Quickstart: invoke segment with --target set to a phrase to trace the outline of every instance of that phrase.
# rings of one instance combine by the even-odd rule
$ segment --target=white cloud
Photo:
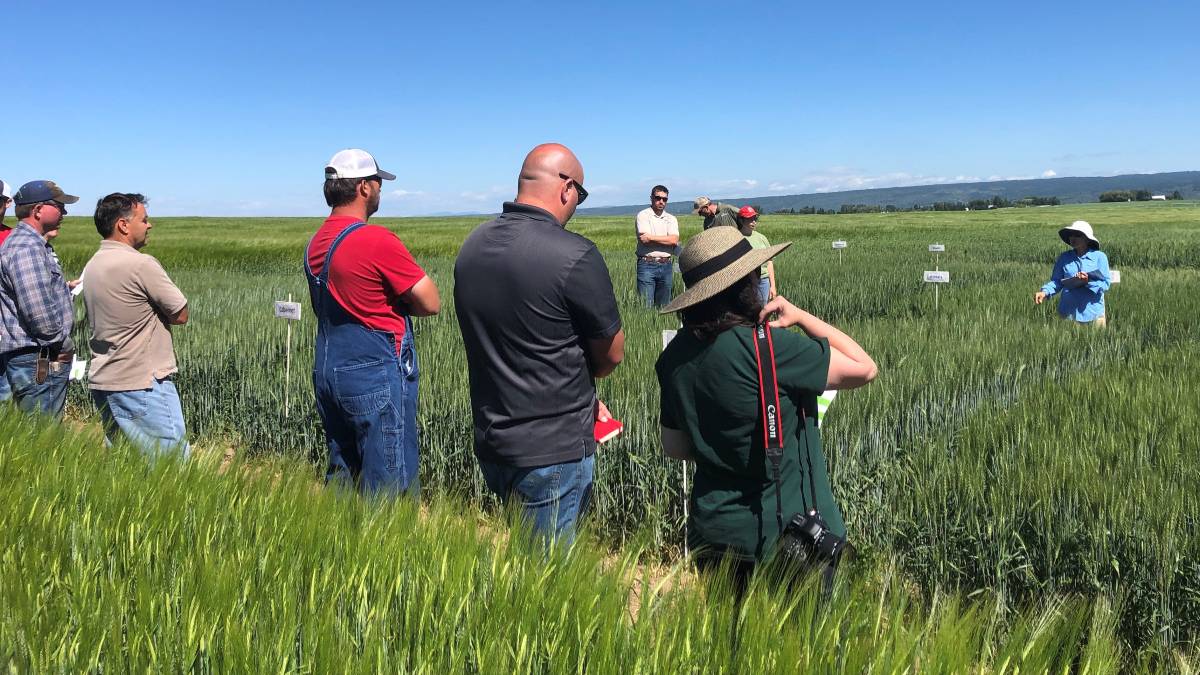
[[[390,195],[397,197],[406,197],[423,196],[427,194],[425,191],[400,189],[391,190]]]
[[[1046,169],[1048,170],[1043,171],[1041,175],[1044,178],[1049,178],[1057,176],[1057,172],[1051,169]]]

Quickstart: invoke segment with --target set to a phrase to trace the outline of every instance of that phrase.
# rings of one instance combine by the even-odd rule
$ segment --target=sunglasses
[[[65,211],[66,209],[64,203],[56,200],[49,200],[43,203],[43,205],[51,205],[61,211]]]
[[[559,173],[560,178],[567,180],[574,186],[578,194],[578,200],[577,204],[582,204],[588,198],[588,191],[584,188],[582,184],[565,174]]]
[[[664,202],[668,200],[668,197],[665,195],[653,195],[652,197],[652,201],[664,201]]]

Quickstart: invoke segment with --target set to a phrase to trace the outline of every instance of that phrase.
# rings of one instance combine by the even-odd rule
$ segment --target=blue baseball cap
[[[14,201],[18,206],[52,201],[56,201],[66,204],[72,204],[77,202],[79,198],[65,193],[53,181],[45,180],[36,180],[24,184],[15,195]]]

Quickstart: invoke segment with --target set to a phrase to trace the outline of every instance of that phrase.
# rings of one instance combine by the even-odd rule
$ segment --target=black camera
[[[804,568],[828,564],[836,567],[843,555],[850,556],[853,552],[853,548],[846,539],[833,533],[817,510],[813,509],[805,513],[795,513],[785,526],[778,540],[778,555],[786,562]]]

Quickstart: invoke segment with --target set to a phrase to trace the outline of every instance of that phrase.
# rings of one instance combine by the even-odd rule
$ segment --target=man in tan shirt
[[[635,220],[638,243],[636,248],[637,262],[637,289],[647,306],[659,308],[670,302],[673,288],[673,255],[679,243],[679,229],[677,219],[666,210],[669,193],[664,185],[655,185],[651,192],[651,206],[638,213]]]
[[[146,210],[146,198],[139,194],[113,193],[99,200],[93,220],[104,241],[83,270],[83,294],[91,329],[90,348],[93,355],[88,376],[92,397],[103,420],[107,443],[113,443],[118,432],[149,456],[166,451],[180,451],[185,458],[189,451],[179,397],[171,377],[177,371],[170,326],[186,324],[188,317],[187,301],[154,257],[138,252],[146,244],[151,226]]]

